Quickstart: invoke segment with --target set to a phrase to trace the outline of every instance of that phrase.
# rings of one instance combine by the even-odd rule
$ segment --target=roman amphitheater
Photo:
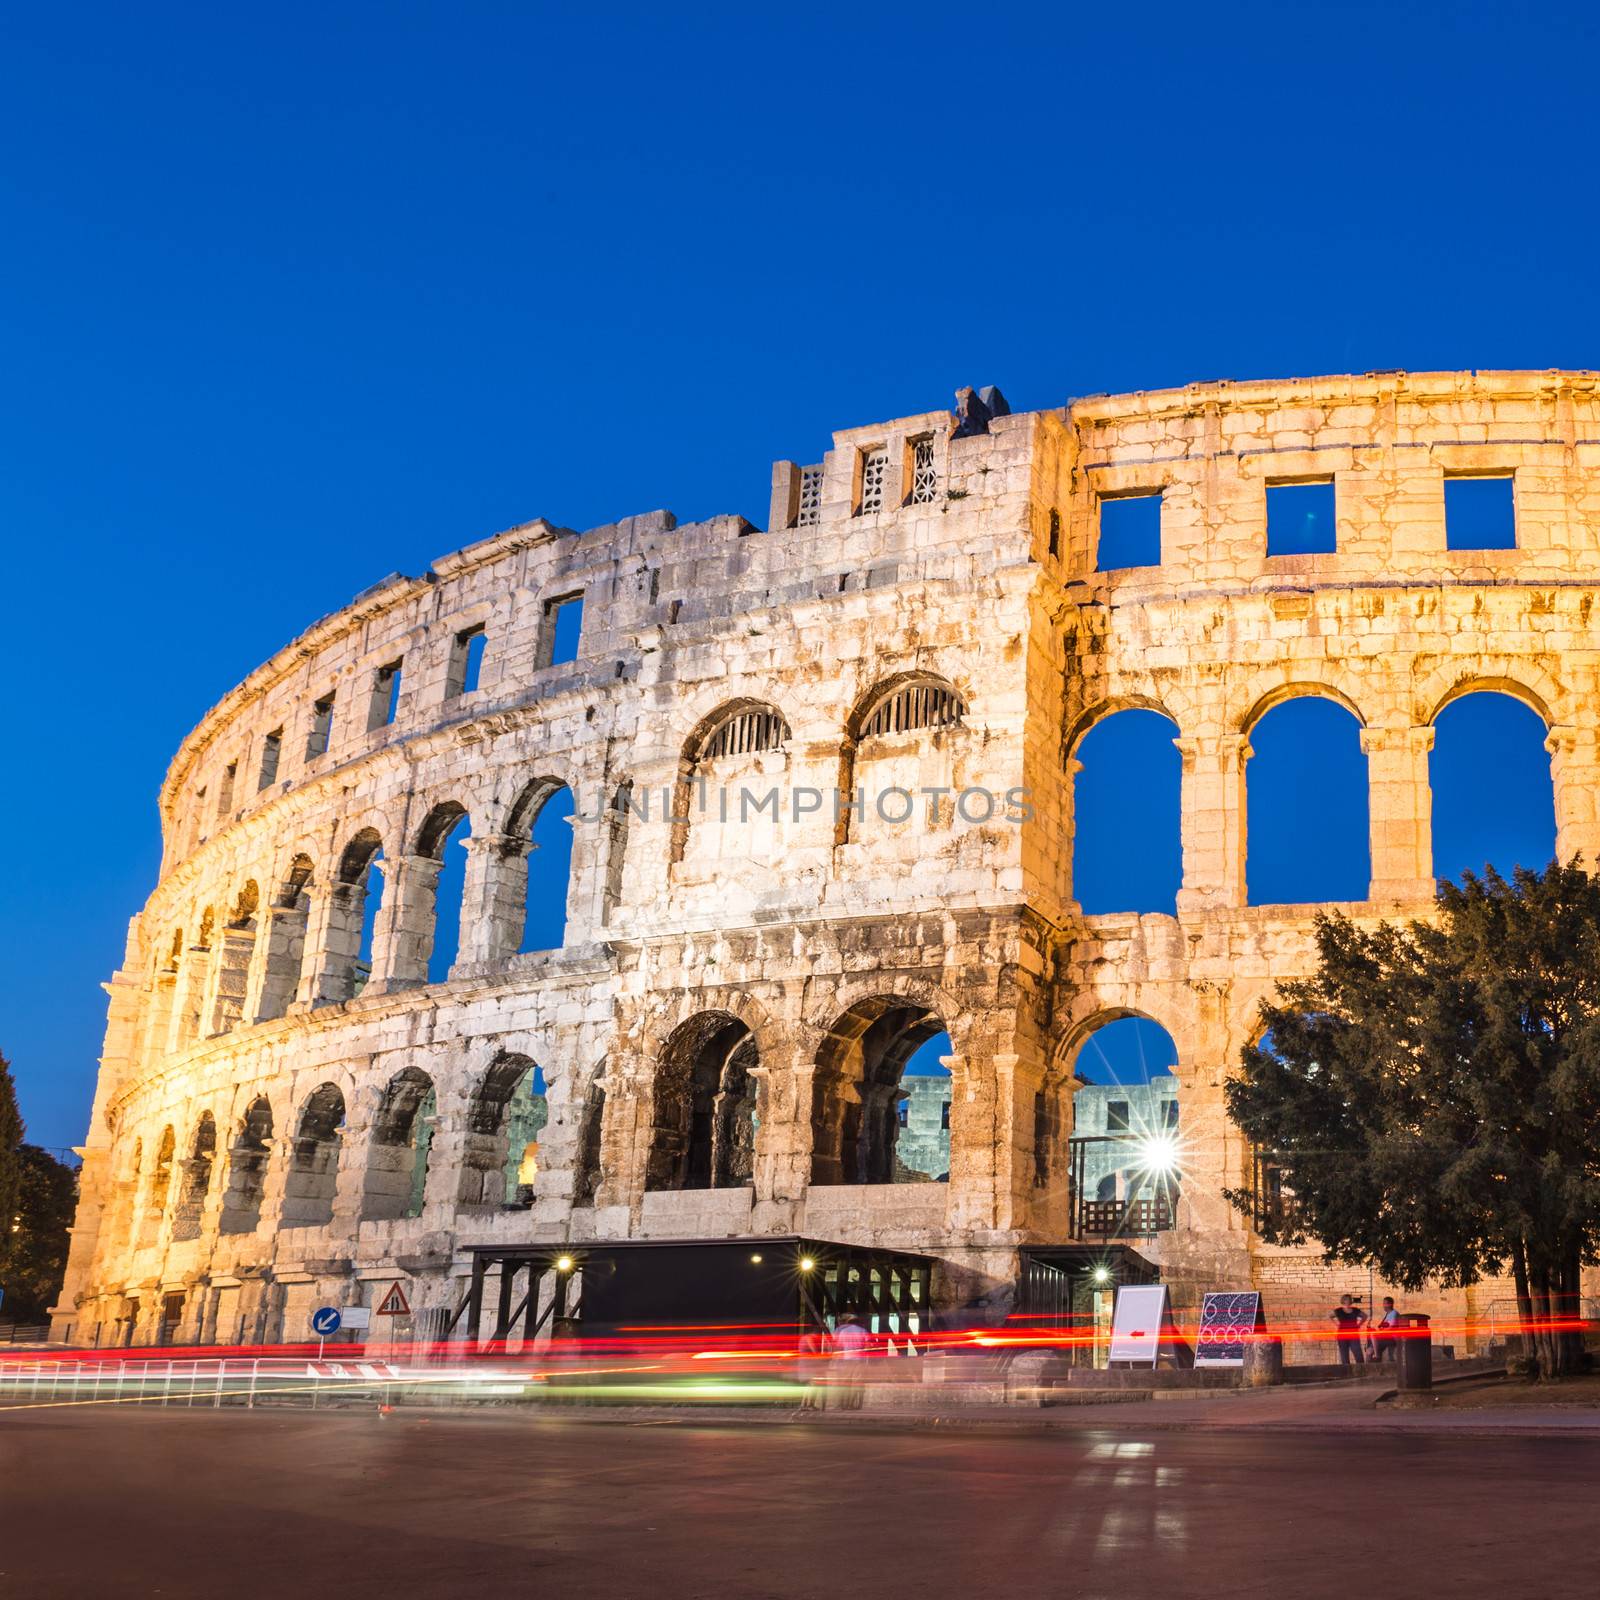
[[[115,972],[71,1259],[54,1334],[83,1344],[302,1340],[314,1306],[370,1307],[398,1281],[417,1328],[455,1329],[482,1247],[796,1238],[930,1261],[935,1306],[1005,1308],[1030,1247],[1123,1245],[1158,1267],[1185,1306],[1204,1288],[1258,1285],[1284,1302],[1334,1284],[1315,1251],[1265,1247],[1223,1189],[1269,1193],[1262,1165],[1225,1121],[1221,1089],[1272,985],[1307,968],[1314,904],[1250,904],[1245,826],[1252,731],[1286,699],[1323,696],[1356,718],[1368,769],[1370,884],[1357,919],[1427,914],[1432,898],[1430,752],[1440,711],[1480,690],[1516,696],[1545,722],[1559,853],[1599,860],[1600,375],[1412,373],[1193,386],[1012,415],[992,390],[944,410],[839,432],[819,465],[776,464],[766,529],[733,514],[686,526],[657,511],[579,533],[536,519],[375,586],[312,626],[222,699],[181,744],[160,792],[164,866]],[[1173,913],[1086,913],[1074,895],[1074,801],[1086,740],[1106,719],[1151,710],[1168,717],[1181,759],[1181,883]],[[1181,1176],[1144,1196],[1085,1194],[1072,1116],[1079,1051],[1098,1028],[1147,1017],[1169,1033]],[[1317,553],[1271,553],[1267,502],[1278,487],[1325,485],[1337,543]],[[1445,506],[1460,479],[1499,480],[1515,513],[1507,548],[1458,548]],[[1129,499],[1155,503],[1160,547],[1132,566],[1105,558],[1101,509]],[[903,1069],[943,1035],[933,1096]]]

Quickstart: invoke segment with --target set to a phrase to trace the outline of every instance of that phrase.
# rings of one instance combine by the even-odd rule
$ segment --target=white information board
[[[1171,1321],[1168,1288],[1163,1284],[1149,1285],[1124,1285],[1117,1287],[1108,1360],[1114,1363],[1120,1361],[1155,1367],[1161,1351],[1161,1334]]]

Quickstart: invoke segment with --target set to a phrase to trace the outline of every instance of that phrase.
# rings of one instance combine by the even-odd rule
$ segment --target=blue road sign
[[[327,1337],[337,1332],[341,1325],[341,1313],[337,1307],[321,1307],[313,1313],[311,1319],[312,1330],[320,1337]]]

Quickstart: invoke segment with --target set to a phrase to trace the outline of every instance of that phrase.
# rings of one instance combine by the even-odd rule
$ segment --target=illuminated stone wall
[[[164,865],[115,976],[69,1278],[56,1326],[81,1341],[150,1337],[182,1297],[176,1336],[228,1342],[300,1337],[311,1305],[370,1303],[398,1276],[424,1314],[456,1306],[469,1242],[792,1232],[933,1251],[945,1303],[1004,1298],[1018,1243],[1065,1237],[1072,1057],[1099,1022],[1128,1012],[1152,1016],[1175,1040],[1185,1167],[1177,1229],[1143,1245],[1180,1288],[1290,1280],[1308,1258],[1260,1248],[1220,1190],[1248,1182],[1250,1157],[1222,1117],[1221,1084],[1273,983],[1306,969],[1313,907],[1246,905],[1244,808],[1251,727],[1284,697],[1327,694],[1359,718],[1370,771],[1372,888],[1357,917],[1425,913],[1430,899],[1428,748],[1439,709],[1479,685],[1518,695],[1548,723],[1560,851],[1600,858],[1594,583],[1600,571],[1600,399],[1590,374],[1386,375],[1183,389],[1089,401],[958,430],[945,411],[839,433],[817,470],[780,462],[766,531],[729,516],[683,527],[659,511],[577,534],[536,520],[441,559],[421,578],[391,577],[313,626],[216,705],[178,750],[161,793]],[[1183,761],[1183,884],[1176,915],[1082,916],[1071,886],[1073,781],[1080,741],[1106,714],[1156,707],[1174,719]],[[883,1090],[909,1042],[940,1028],[952,1037],[950,1182],[868,1182]],[[564,784],[577,796],[563,945],[521,953],[522,887],[542,805]],[[1449,551],[1441,512],[1446,473],[1514,475],[1517,549]],[[1338,501],[1337,554],[1269,557],[1263,499],[1269,482],[1332,477]],[[1161,492],[1160,563],[1101,573],[1095,543],[1105,496]],[[683,1188],[680,1142],[744,1105],[755,1134],[747,1181]],[[511,1098],[537,1063],[548,1091],[531,1207],[506,1203]],[[460,811],[471,829],[463,905],[435,908],[440,840]],[[426,981],[435,914],[460,918],[459,956],[445,980]],[[361,952],[361,882],[381,844],[382,900],[369,953]],[[558,602],[583,596],[577,658],[553,659]],[[466,640],[486,637],[478,687],[460,693]]]

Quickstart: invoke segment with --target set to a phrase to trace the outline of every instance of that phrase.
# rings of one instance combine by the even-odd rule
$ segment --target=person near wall
[[[826,1410],[827,1393],[826,1382],[827,1360],[831,1352],[832,1341],[826,1328],[813,1323],[806,1328],[799,1341],[800,1377],[805,1389],[800,1408],[807,1410]]]
[[[1331,1315],[1336,1324],[1336,1343],[1340,1367],[1363,1364],[1362,1330],[1367,1321],[1366,1313],[1359,1308],[1351,1294],[1345,1293]]]
[[[1381,1309],[1371,1327],[1368,1342],[1368,1355],[1376,1362],[1397,1359],[1396,1340],[1398,1336],[1399,1317],[1393,1296],[1384,1296]]]
[[[838,1361],[851,1364],[841,1372],[838,1405],[841,1410],[858,1409],[862,1406],[864,1393],[860,1368],[857,1364],[865,1359],[870,1341],[868,1333],[852,1313],[844,1313],[839,1319],[833,1338],[834,1351]]]

